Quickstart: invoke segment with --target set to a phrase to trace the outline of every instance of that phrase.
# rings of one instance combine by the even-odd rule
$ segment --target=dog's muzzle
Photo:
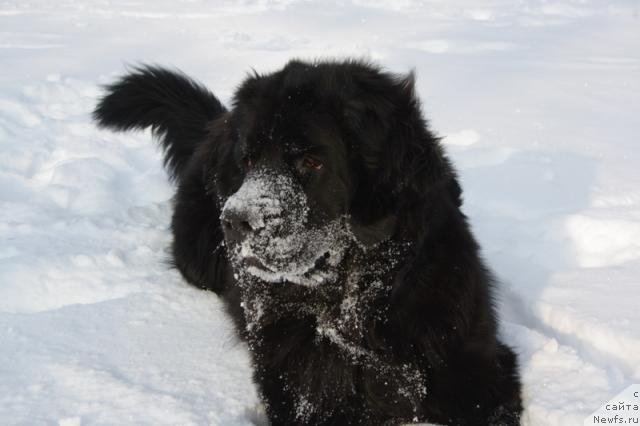
[[[288,281],[301,284],[312,285],[326,281],[330,275],[327,271],[339,263],[347,243],[346,233],[341,219],[337,219],[325,225],[313,227],[309,224],[309,210],[306,197],[302,187],[289,174],[263,169],[257,169],[250,172],[237,192],[230,196],[224,204],[220,218],[227,246],[227,252],[236,271],[241,274],[248,273],[265,281],[272,282]]]

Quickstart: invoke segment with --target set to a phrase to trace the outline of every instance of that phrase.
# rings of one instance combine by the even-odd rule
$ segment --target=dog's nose
[[[255,230],[251,223],[249,216],[246,212],[234,210],[229,211],[225,211],[221,219],[223,229],[227,236],[236,241],[241,241],[247,237],[251,233]]]

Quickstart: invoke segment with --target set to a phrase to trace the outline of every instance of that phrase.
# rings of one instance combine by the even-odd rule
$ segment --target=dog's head
[[[265,281],[286,281],[307,285],[314,285],[331,279],[350,247],[355,246],[365,250],[395,235],[407,239],[414,239],[413,228],[422,224],[423,206],[433,190],[452,180],[455,188],[448,191],[455,199],[458,195],[453,173],[436,140],[428,131],[413,91],[413,76],[397,77],[363,62],[333,62],[307,63],[293,61],[280,71],[267,75],[251,75],[238,89],[230,112],[213,123],[211,130],[217,141],[223,140],[212,155],[209,180],[220,200],[221,220],[228,252],[237,268]]]

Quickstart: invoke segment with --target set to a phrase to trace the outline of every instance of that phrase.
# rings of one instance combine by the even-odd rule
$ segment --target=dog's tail
[[[204,141],[207,131],[206,124],[227,110],[216,97],[203,86],[179,72],[153,66],[139,66],[106,88],[106,93],[98,103],[92,115],[99,126],[121,131],[151,127],[154,135],[159,141],[165,152],[164,161],[172,179],[179,181],[188,160],[198,145]]]

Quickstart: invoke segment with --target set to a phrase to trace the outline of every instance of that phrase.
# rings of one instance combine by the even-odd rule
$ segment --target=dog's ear
[[[360,246],[366,249],[374,247],[381,242],[387,240],[393,233],[396,225],[397,219],[395,215],[390,214],[370,223],[365,223],[351,215],[349,217],[349,229],[356,239]]]
[[[140,66],[105,88],[106,92],[94,110],[93,117],[99,126],[121,131],[125,130],[151,128],[155,136],[159,141],[165,152],[165,162],[171,177],[179,181],[191,156],[207,135],[206,124],[226,111],[224,107],[214,95],[201,85],[180,72],[152,66]]]
[[[358,157],[360,181],[356,183],[350,214],[356,224],[352,229],[380,228],[380,223],[395,223],[389,217],[397,217],[402,209],[415,209],[435,191],[444,190],[447,197],[454,197],[452,201],[460,205],[460,188],[456,181],[455,174],[440,145],[438,138],[431,133],[421,111],[420,103],[415,94],[415,76],[413,72],[403,76],[392,75],[371,67],[366,67],[353,76],[353,90],[345,101],[344,117],[352,134],[352,149]],[[387,225],[387,237],[394,232]],[[379,239],[386,237],[380,232],[375,232]]]

